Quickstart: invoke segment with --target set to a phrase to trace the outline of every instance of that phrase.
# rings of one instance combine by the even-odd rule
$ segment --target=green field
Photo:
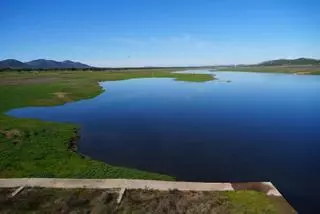
[[[202,82],[214,79],[211,75],[195,74],[182,74],[174,73],[170,70],[158,70],[132,70],[124,72],[119,71],[115,72],[110,71],[106,72],[84,72],[78,71],[70,72],[66,71],[62,72],[0,72],[0,177],[61,177],[84,178],[128,178],[173,180],[174,178],[170,176],[146,172],[138,170],[112,166],[80,155],[70,149],[70,142],[78,138],[76,133],[78,128],[76,124],[68,124],[48,122],[32,119],[19,119],[3,115],[10,109],[31,106],[46,106],[57,105],[77,100],[92,98],[103,92],[103,90],[98,84],[99,81],[105,81],[122,80],[136,78],[164,77],[173,78],[179,81]]]
[[[223,67],[217,68],[217,71],[236,71],[255,72],[261,72],[280,73],[287,73],[305,75],[303,74],[320,75],[320,66],[290,66],[292,67],[284,66],[249,66],[239,66],[237,67]]]

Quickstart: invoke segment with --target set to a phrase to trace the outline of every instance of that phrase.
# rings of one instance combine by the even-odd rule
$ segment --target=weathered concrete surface
[[[0,179],[0,188],[11,187],[19,187],[23,186],[28,187],[36,187],[59,188],[81,188],[104,189],[152,189],[165,191],[166,190],[175,189],[183,191],[231,191],[235,190],[232,185],[232,183],[211,183],[189,182],[160,181],[152,180],[144,180],[122,179],[72,179],[30,178],[14,178],[10,179]],[[269,187],[266,193],[268,195],[281,196],[281,193],[269,182],[262,182],[260,183],[266,185]]]
[[[269,191],[265,194],[269,195],[278,196],[282,196],[280,192],[275,188],[271,182],[261,182],[264,184],[270,187]]]
[[[20,187],[14,191],[11,195],[11,197],[14,197],[23,190],[24,186],[22,186]]]
[[[126,189],[124,188],[122,188],[119,193],[117,200],[117,204],[120,204]]]

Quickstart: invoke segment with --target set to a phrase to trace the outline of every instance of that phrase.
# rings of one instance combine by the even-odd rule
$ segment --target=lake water
[[[93,158],[105,161],[106,163],[173,175],[179,180],[220,182],[271,181],[284,195],[297,210],[302,212],[318,210],[320,170],[320,76],[304,76],[283,74],[233,72],[214,72],[220,80],[201,83],[181,82],[166,78],[150,78],[108,82],[100,83],[107,91],[95,98],[53,107],[34,107],[12,110],[8,114],[18,117],[35,118],[53,121],[77,123],[81,125],[81,138],[79,144],[80,152]],[[230,84],[224,81],[231,80]]]

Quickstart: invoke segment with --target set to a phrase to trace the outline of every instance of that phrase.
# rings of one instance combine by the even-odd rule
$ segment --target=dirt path
[[[102,189],[112,189],[116,188],[135,189],[147,189],[162,190],[162,191],[175,189],[183,191],[233,191],[238,189],[244,189],[262,191],[268,195],[277,196],[281,196],[281,194],[270,182],[248,183],[242,183],[242,184],[242,188],[239,188],[241,184],[236,184],[239,186],[235,187],[235,185],[231,183],[209,183],[187,182],[160,181],[152,180],[144,180],[122,179],[60,179],[38,178],[22,178],[18,179],[12,178],[14,179],[0,179],[0,188],[8,188],[24,186],[31,187],[63,188],[79,188]],[[258,189],[257,186],[261,186]]]

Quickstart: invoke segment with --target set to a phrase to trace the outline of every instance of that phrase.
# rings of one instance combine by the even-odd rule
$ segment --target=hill
[[[299,58],[297,59],[281,59],[266,61],[259,64],[257,65],[262,66],[272,66],[289,65],[320,65],[320,60],[308,58]]]
[[[62,61],[58,61],[42,59],[33,60],[28,62],[23,62],[13,59],[5,59],[7,60],[0,61],[0,68],[22,69],[28,69],[26,68],[35,69],[39,69],[68,68],[90,68],[91,66],[78,62],[74,62],[69,60]]]
[[[79,62],[75,62],[68,60],[60,62],[58,61],[42,59],[37,59],[39,60],[35,60],[24,63],[26,64],[31,68],[46,68],[44,69],[53,68],[89,68],[90,66],[83,64]]]
[[[0,68],[21,68],[27,66],[24,63],[14,59],[5,59],[7,60],[0,61]]]

